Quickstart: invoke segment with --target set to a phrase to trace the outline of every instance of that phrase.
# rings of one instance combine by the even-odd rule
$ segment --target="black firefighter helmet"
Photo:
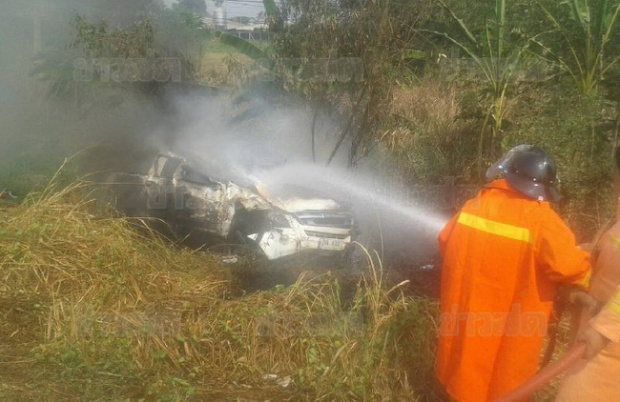
[[[487,170],[487,178],[491,179],[499,174],[503,175],[512,187],[527,197],[540,201],[557,202],[562,198],[558,190],[559,180],[557,176],[556,164],[552,157],[542,148],[530,145],[524,144],[514,147],[509,151],[497,162]]]

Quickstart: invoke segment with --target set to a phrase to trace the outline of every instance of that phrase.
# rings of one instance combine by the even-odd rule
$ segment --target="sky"
[[[259,13],[264,11],[264,8],[262,0],[225,0],[225,6],[227,13],[227,18],[231,18],[241,16],[252,17],[252,18],[256,17]],[[209,13],[213,12],[215,6],[213,0],[207,0],[207,9]],[[174,4],[178,0],[163,0],[168,5]]]

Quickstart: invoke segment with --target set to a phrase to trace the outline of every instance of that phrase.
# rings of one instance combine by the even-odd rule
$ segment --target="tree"
[[[202,16],[206,16],[207,12],[206,0],[178,0],[177,7],[185,9],[194,13]]]
[[[458,16],[448,4],[442,0],[436,0],[449,15],[454,25],[460,28],[461,32],[460,38],[456,38],[443,31],[428,31],[438,36],[445,38],[468,56],[472,62],[490,95],[490,101],[486,107],[485,117],[478,140],[478,158],[479,174],[483,172],[483,163],[486,157],[496,158],[501,152],[501,147],[508,88],[517,81],[516,77],[524,63],[524,57],[532,43],[536,43],[537,38],[541,33],[536,33],[530,36],[517,35],[512,41],[508,40],[514,30],[507,12],[508,1],[504,0],[495,0],[493,11],[483,19],[483,25],[480,25],[480,18],[473,19],[476,24],[470,24]],[[490,127],[490,134],[486,133]]]
[[[599,84],[604,77],[606,72],[617,63],[620,58],[613,52],[609,52],[617,21],[620,14],[620,2],[616,0],[575,0],[560,2],[554,9],[544,5],[542,1],[537,0],[555,31],[560,34],[560,40],[539,41],[543,55],[559,63],[573,78],[580,92],[585,95],[589,95],[596,91]]]
[[[426,55],[418,50],[423,39],[415,30],[427,17],[431,2],[400,0],[378,1],[288,0],[281,6],[281,14],[287,16],[287,23],[275,41],[275,52],[282,59],[295,61],[285,69],[288,73],[287,89],[302,95],[315,105],[315,116],[322,110],[336,111],[343,122],[342,130],[336,134],[337,142],[327,160],[319,162],[330,164],[336,154],[347,148],[349,153],[348,163],[352,166],[378,146],[377,138],[384,129],[395,83],[406,81],[413,75],[410,65],[422,62]]]
[[[173,10],[162,7],[155,7],[142,18],[125,27],[110,23],[105,20],[94,21],[76,13],[70,24],[72,40],[70,44],[63,43],[41,55],[31,73],[49,85],[48,97],[70,99],[81,115],[100,107],[118,106],[135,95],[143,99],[149,99],[165,107],[164,97],[167,90],[193,84],[195,77],[195,58],[200,57],[199,49],[210,34],[200,16],[184,10]]]

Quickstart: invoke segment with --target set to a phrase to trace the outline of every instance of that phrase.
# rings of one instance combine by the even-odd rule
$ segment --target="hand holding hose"
[[[585,357],[589,359],[593,357],[601,351],[611,340],[608,339],[593,328],[589,326],[577,335],[577,342],[583,342],[586,346]]]
[[[586,347],[585,358],[592,358],[606,346],[609,340],[593,328],[588,326],[576,335],[576,341],[585,343]],[[588,293],[581,290],[574,289],[569,292],[569,299],[572,303],[581,307],[591,315],[589,316],[594,316],[600,312],[602,305],[599,301]]]
[[[568,297],[570,302],[585,309],[591,315],[596,315],[600,310],[602,306],[597,299],[592,296],[588,293],[578,288],[574,288],[569,291]]]

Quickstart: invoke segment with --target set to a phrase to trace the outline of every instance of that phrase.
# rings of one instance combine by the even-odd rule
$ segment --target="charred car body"
[[[255,244],[268,259],[272,260],[301,253],[335,254],[343,252],[351,242],[354,221],[350,209],[331,199],[319,198],[296,198],[280,199],[271,197],[257,185],[241,186],[229,181],[217,180],[205,174],[201,163],[169,152],[157,155],[147,175],[131,175],[130,180],[117,177],[114,181],[121,183],[133,182],[132,187],[139,186],[139,204],[146,205],[146,214],[167,223],[177,233],[199,232],[230,242]],[[136,208],[136,200],[118,193],[118,207],[129,215],[141,215]]]

